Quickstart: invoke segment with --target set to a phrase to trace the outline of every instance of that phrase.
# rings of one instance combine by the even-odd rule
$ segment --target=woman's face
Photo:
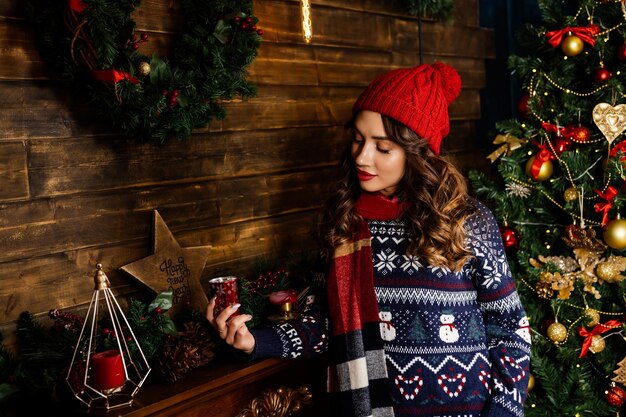
[[[364,110],[358,113],[355,122],[355,131],[351,149],[352,157],[357,169],[357,173],[361,189],[368,192],[379,192],[389,197],[395,193],[405,171],[406,154],[401,146],[387,138],[381,115],[375,112]]]

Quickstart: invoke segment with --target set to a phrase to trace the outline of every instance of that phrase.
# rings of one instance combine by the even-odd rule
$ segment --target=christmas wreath
[[[247,69],[256,57],[263,31],[257,27],[258,20],[252,13],[252,1],[228,0],[178,0],[174,3],[181,10],[185,20],[183,32],[172,48],[173,54],[169,61],[155,55],[148,57],[141,53],[142,44],[149,41],[148,33],[138,34],[131,14],[140,5],[140,0],[69,0],[63,1],[29,0],[26,4],[28,17],[39,33],[39,45],[43,56],[63,78],[95,104],[102,114],[111,118],[113,125],[126,135],[144,141],[163,143],[170,138],[187,139],[195,128],[205,126],[212,118],[223,119],[226,113],[219,102],[238,96],[245,98],[255,95],[256,89],[246,81]]]

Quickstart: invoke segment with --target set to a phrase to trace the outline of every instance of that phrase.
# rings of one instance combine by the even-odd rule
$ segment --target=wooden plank
[[[336,179],[336,166],[325,168],[268,175],[225,179],[211,181],[128,189],[31,200],[0,205],[0,230],[61,221],[89,221],[90,217],[118,216],[128,212],[146,213],[157,207],[165,217],[169,211],[176,222],[168,225],[173,232],[249,220],[254,217],[263,217],[311,208],[319,205],[324,198],[326,186]],[[87,213],[85,207],[94,208]]]
[[[28,172],[26,163],[27,157],[26,143],[21,142],[0,142],[0,201],[7,201],[27,198],[29,194]]]
[[[5,79],[43,79],[48,77],[47,69],[34,45],[34,34],[32,28],[22,21],[4,20],[0,20],[0,44],[3,46],[0,49],[0,80]]]
[[[244,135],[235,132],[198,135],[186,142],[173,141],[163,146],[136,143],[114,138],[74,138],[63,140],[45,139],[32,141],[30,150],[29,171],[31,178],[31,195],[38,197],[92,190],[112,189],[176,181],[206,180],[232,176],[258,175],[290,169],[300,169],[334,164],[347,137],[343,127],[328,128],[309,128],[261,131],[250,132]]]
[[[0,250],[3,262],[102,245],[111,245],[145,236],[150,223],[147,219],[156,207],[164,217],[171,214],[172,224],[168,225],[173,232],[212,227],[301,212],[317,208],[323,201],[336,177],[334,168],[324,170],[259,177],[250,177],[196,184],[180,187],[165,187],[95,195],[79,195],[72,198],[61,198],[27,203],[27,205],[39,218],[19,220],[13,213],[13,205],[0,206],[4,225],[0,230]],[[49,210],[44,210],[47,203]]]
[[[423,24],[422,33],[423,53],[435,53],[440,55],[459,56],[477,59],[484,58],[495,58],[495,41],[492,29],[450,26],[442,23]],[[393,43],[392,48],[398,50],[419,50],[419,26],[415,22],[401,19],[397,19],[392,22]]]
[[[114,293],[137,291],[141,287],[130,277],[118,270],[119,267],[149,255],[151,217],[146,213],[143,217],[141,228],[147,229],[143,238],[113,246],[102,246],[37,257],[0,264],[0,303],[4,308],[0,309],[0,323],[5,324],[16,319],[21,311],[28,310],[35,313],[45,312],[53,308],[65,308],[88,303],[93,290],[93,277],[96,262],[100,262],[111,281]],[[252,268],[255,260],[273,254],[295,253],[312,250],[314,245],[309,233],[316,223],[317,210],[310,212],[298,213],[267,219],[261,219],[206,229],[174,234],[181,246],[213,245],[213,249],[210,253],[203,274],[204,284],[211,277],[234,273],[239,274]],[[173,221],[167,216],[163,216],[168,225]]]

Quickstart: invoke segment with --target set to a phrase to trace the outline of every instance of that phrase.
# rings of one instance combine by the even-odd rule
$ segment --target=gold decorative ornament
[[[626,279],[626,276],[620,274],[622,271],[626,270],[626,257],[618,256],[611,256],[604,261],[599,263],[596,267],[596,273],[599,278],[606,282],[610,283],[614,283],[619,282]]]
[[[535,378],[533,374],[531,372],[529,375],[528,387],[528,391],[532,391],[535,385]]]
[[[539,169],[538,173],[534,176],[531,172],[531,170],[535,161],[538,156],[536,155],[528,159],[525,168],[526,175],[533,179],[537,181],[543,181],[547,180],[552,176],[553,170],[553,164],[551,160],[543,161]]]
[[[142,76],[146,76],[150,74],[151,68],[149,63],[148,62],[142,61],[139,65],[137,70],[139,75]]]
[[[626,220],[620,219],[616,219],[609,222],[604,229],[603,233],[604,241],[611,247],[615,249],[621,250],[626,248]]]
[[[548,328],[547,333],[549,339],[556,343],[560,343],[567,339],[567,333],[568,335],[567,329],[564,325],[558,322],[553,322]]]
[[[236,416],[238,417],[286,417],[291,416],[301,410],[303,406],[312,404],[312,395],[306,385],[296,389],[281,387],[275,390],[264,391],[259,397],[253,399],[245,409]]]
[[[604,350],[606,345],[604,339],[601,335],[593,335],[591,344],[589,348],[590,351],[594,353],[598,353],[603,351]]]
[[[564,54],[571,57],[578,55],[582,52],[584,48],[584,44],[582,40],[578,36],[574,35],[569,35],[563,39],[561,44],[561,48]]]
[[[523,143],[527,143],[527,140],[518,138],[514,136],[507,134],[499,134],[494,138],[493,144],[501,146],[493,152],[486,157],[493,163],[501,156],[505,154],[508,156],[513,151],[521,147]]]
[[[135,278],[157,293],[171,290],[173,294],[172,308],[167,312],[173,317],[186,308],[203,312],[209,302],[200,281],[201,275],[210,250],[210,246],[203,246],[184,248],[180,246],[158,212],[154,209],[153,228],[153,240],[152,255],[121,267],[121,269]]]
[[[593,327],[600,323],[600,315],[598,311],[593,309],[588,309],[584,310],[585,317],[589,320],[586,324],[586,326],[591,327]]]
[[[612,379],[612,381],[620,383],[626,385],[626,357],[625,357],[618,363],[618,367],[614,372],[616,376]]]
[[[599,130],[603,133],[610,145],[626,128],[626,104],[621,104],[614,107],[607,103],[599,103],[594,108],[592,112],[592,117]]]
[[[578,189],[577,189],[573,187],[569,187],[571,188],[567,188],[564,192],[564,199],[567,203],[568,202],[574,201],[578,199],[579,193]]]
[[[565,230],[565,235],[561,238],[567,245],[573,248],[584,248],[596,251],[603,251],[606,249],[606,245],[596,238],[596,231],[592,228],[584,228],[579,225],[572,224],[574,225],[567,226]],[[585,222],[590,223],[586,219]]]

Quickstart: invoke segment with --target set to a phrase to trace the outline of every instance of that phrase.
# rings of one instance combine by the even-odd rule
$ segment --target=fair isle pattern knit
[[[405,237],[405,225],[400,221],[368,221],[371,234],[375,289],[379,308],[381,338],[384,342],[389,388],[392,394],[395,417],[424,416],[468,417],[489,416],[522,416],[529,374],[530,335],[525,314],[516,291],[505,256],[496,222],[487,208],[478,203],[478,212],[466,224],[468,246],[474,256],[458,274],[442,267],[433,267],[405,254],[408,243]]]
[[[276,356],[283,357],[308,357],[326,350],[329,337],[331,374],[330,387],[332,416],[357,416],[406,417],[410,416],[453,417],[522,417],[529,372],[530,333],[528,323],[507,264],[497,224],[488,209],[478,203],[478,212],[466,224],[468,235],[467,243],[474,256],[458,274],[445,268],[428,266],[418,258],[406,255],[406,229],[401,221],[368,221],[371,238],[371,251],[367,252],[372,260],[375,297],[372,306],[378,314],[377,324],[364,320],[361,328],[338,335],[329,331],[327,320],[317,306],[294,321],[269,328],[252,330],[257,342],[253,358]],[[389,392],[393,407],[389,407]]]

